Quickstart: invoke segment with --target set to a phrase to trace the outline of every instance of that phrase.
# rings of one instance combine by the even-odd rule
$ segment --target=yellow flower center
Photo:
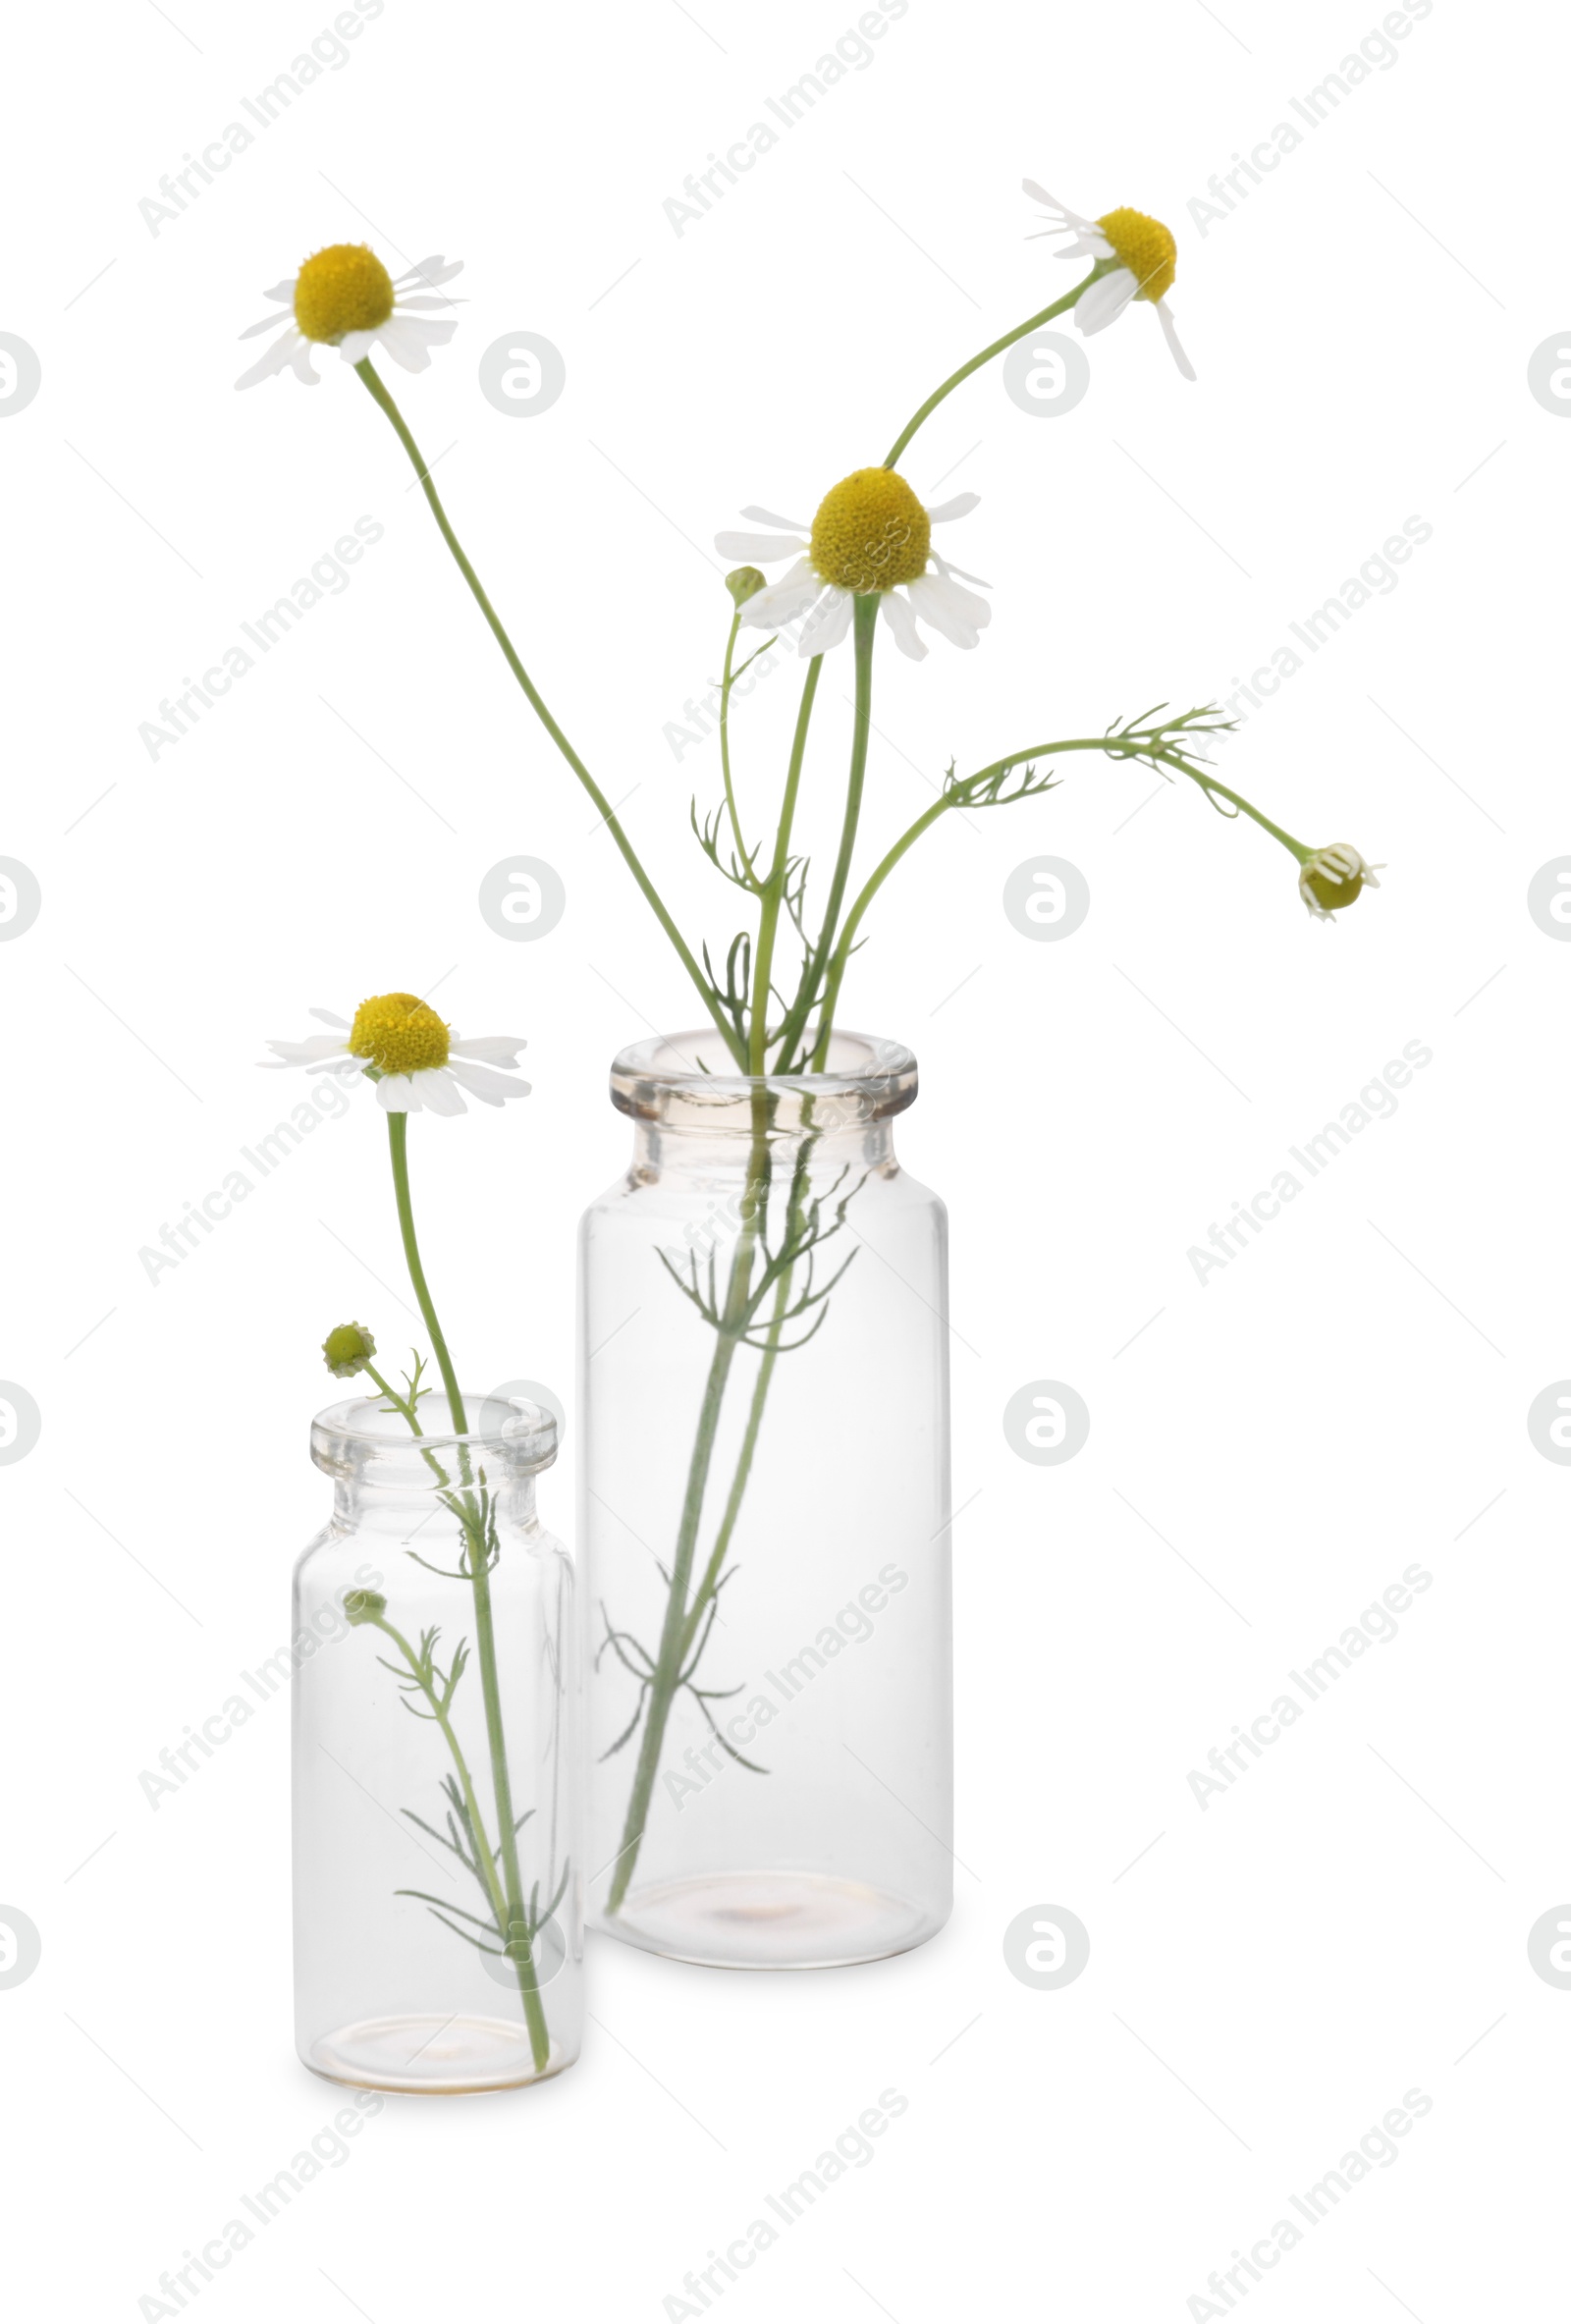
[[[337,244],[318,250],[302,264],[295,288],[295,317],[300,332],[310,341],[337,344],[350,332],[376,328],[387,321],[394,311],[394,285],[385,267],[366,245]]]
[[[1133,273],[1139,286],[1136,296],[1154,302],[1164,298],[1175,280],[1176,243],[1169,230],[1158,221],[1129,207],[1116,208],[1098,220],[1097,225],[1113,249],[1120,264]]]
[[[890,468],[871,467],[857,470],[837,484],[824,498],[813,520],[809,549],[810,561],[823,581],[859,594],[882,592],[919,577],[927,568],[931,536],[928,514],[905,480]]]
[[[450,1053],[450,1028],[417,997],[405,993],[395,993],[362,1000],[354,1015],[349,1046],[351,1053],[376,1065],[384,1073],[403,1074],[445,1066]]]

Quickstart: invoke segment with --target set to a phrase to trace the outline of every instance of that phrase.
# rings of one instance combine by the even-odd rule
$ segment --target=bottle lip
[[[558,1452],[558,1424],[552,1411],[521,1397],[464,1394],[465,1409],[475,1426],[461,1433],[453,1429],[446,1398],[440,1389],[425,1389],[415,1405],[423,1433],[415,1438],[402,1415],[388,1410],[380,1397],[353,1398],[324,1409],[313,1418],[310,1434],[312,1460],[318,1468],[338,1479],[390,1489],[439,1492],[462,1486],[465,1461],[475,1482],[512,1482],[537,1474],[553,1464]],[[446,1472],[445,1478],[434,1474],[428,1455]]]
[[[916,1056],[899,1042],[851,1031],[835,1031],[830,1040],[827,1069],[821,1072],[739,1074],[718,1030],[713,1027],[641,1041],[623,1049],[613,1060],[609,1079],[612,1102],[623,1113],[672,1128],[752,1129],[755,1106],[761,1094],[769,1100],[771,1128],[830,1132],[889,1118],[910,1107],[918,1091]]]

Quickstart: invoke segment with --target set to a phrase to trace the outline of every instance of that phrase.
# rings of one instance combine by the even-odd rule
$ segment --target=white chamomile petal
[[[739,612],[744,626],[776,627],[807,611],[819,596],[824,586],[805,555],[784,576],[747,600]]]
[[[1096,232],[1093,222],[1085,218],[1053,195],[1035,182],[1028,179],[1022,181],[1022,189],[1028,197],[1041,203],[1049,210],[1056,213],[1066,224],[1084,233]]]
[[[395,291],[401,290],[404,285],[418,282],[433,290],[462,272],[463,261],[460,260],[448,262],[443,254],[437,254],[418,262],[395,280]]]
[[[448,1068],[433,1068],[423,1070],[408,1077],[425,1108],[440,1116],[452,1117],[465,1113],[467,1109],[462,1094],[453,1073]]]
[[[291,367],[304,385],[320,384],[310,358],[310,345],[291,327],[267,351],[259,360],[235,383],[238,390],[245,388]]]
[[[945,577],[953,577],[961,581],[969,582],[980,588],[989,588],[993,585],[980,576],[974,575],[934,555],[933,562],[938,572]]]
[[[1071,261],[1089,258],[1098,263],[1115,256],[1112,246],[1100,232],[1093,231],[1087,234],[1079,234],[1055,254],[1061,259]]]
[[[798,656],[812,659],[841,643],[851,627],[854,601],[853,592],[830,585],[804,624],[798,642]]]
[[[896,590],[884,593],[881,602],[881,615],[900,651],[909,658],[918,661],[926,658],[928,649],[919,634],[915,610],[907,597]]]
[[[810,525],[799,520],[788,518],[757,506],[747,506],[738,513],[749,521],[778,527],[788,533],[807,535],[811,529]]]
[[[935,573],[922,576],[908,585],[908,593],[916,615],[954,645],[967,649],[976,647],[981,629],[991,621],[991,609],[986,602],[944,575]]]
[[[1127,268],[1117,267],[1091,284],[1079,298],[1073,311],[1076,324],[1083,335],[1090,336],[1104,330],[1116,321],[1137,294],[1139,286],[1135,275]]]
[[[792,535],[762,534],[727,531],[715,535],[715,546],[721,555],[747,563],[765,563],[783,556],[805,553],[808,545],[806,538]]]
[[[981,496],[975,492],[964,492],[938,506],[927,508],[925,512],[931,524],[954,520],[971,513],[980,503]]]
[[[451,1041],[449,1056],[470,1059],[489,1064],[515,1066],[519,1050],[528,1045],[522,1037],[494,1036]]]
[[[1187,380],[1196,381],[1197,374],[1178,339],[1174,319],[1165,299],[1156,301],[1156,310],[1167,344],[1180,373]]]
[[[500,1106],[510,1099],[530,1095],[531,1084],[494,1069],[491,1065],[450,1054],[449,1073],[454,1081],[486,1104]]]
[[[315,1017],[321,1022],[347,1033],[352,1029],[350,1020],[346,1020],[334,1012],[314,1006],[308,1009],[308,1013]]]
[[[421,1110],[422,1101],[415,1091],[415,1076],[385,1074],[375,1084],[377,1100],[384,1110],[391,1112],[408,1112]]]
[[[418,373],[430,367],[430,348],[447,344],[458,328],[456,320],[432,321],[396,312],[374,332],[348,335],[342,344],[341,352],[345,361],[359,361],[371,346],[379,343],[387,354],[407,372]],[[351,352],[352,341],[364,341],[357,352]]]
[[[266,1045],[273,1050],[279,1062],[290,1065],[309,1065],[328,1057],[338,1057],[347,1054],[347,1046],[342,1037],[329,1034],[308,1037],[304,1042],[270,1042]]]

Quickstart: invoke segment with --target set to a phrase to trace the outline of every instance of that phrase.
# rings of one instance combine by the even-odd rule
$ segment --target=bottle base
[[[941,1913],[857,1881],[799,1871],[764,1870],[714,1873],[633,1890],[614,1917],[599,1912],[592,1923],[604,1933],[643,1950],[695,1966],[760,1970],[838,1968],[872,1963],[912,1949],[934,1936],[948,1918],[948,1904]]]
[[[525,2027],[496,2019],[462,2014],[444,2018],[434,2013],[410,2013],[366,2020],[345,2026],[299,2048],[300,2059],[316,2075],[344,2085],[411,2094],[463,2095],[517,2088],[553,2078],[573,2061],[553,2047],[544,2067],[536,2067]]]

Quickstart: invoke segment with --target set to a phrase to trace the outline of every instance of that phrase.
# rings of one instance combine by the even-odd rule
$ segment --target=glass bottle
[[[332,2081],[380,2089],[457,2093],[512,2087],[554,2076],[578,2055],[581,2013],[581,1850],[577,1831],[578,1652],[571,1560],[536,1517],[534,1477],[556,1458],[555,1418],[520,1400],[469,1399],[470,1434],[454,1433],[445,1396],[428,1392],[416,1404],[422,1436],[375,1398],[337,1404],[312,1423],[311,1457],[334,1482],[334,1514],[296,1565],[294,1622],[294,1870],[297,2045],[304,2064]]]
[[[614,1060],[610,1094],[634,1128],[631,1166],[586,1213],[580,1229],[581,1524],[590,1622],[590,1912],[595,1925],[627,1942],[685,1961],[729,1967],[821,1967],[875,1960],[922,1943],[950,1912],[952,1801],[946,1210],[895,1160],[893,1121],[916,1097],[916,1060],[896,1044],[839,1033],[821,1074],[740,1076],[714,1033],[635,1044]]]

